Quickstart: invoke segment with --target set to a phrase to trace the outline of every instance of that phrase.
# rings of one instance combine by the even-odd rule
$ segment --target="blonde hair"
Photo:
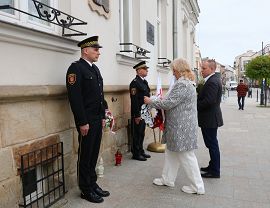
[[[171,64],[170,63],[170,67],[173,71],[173,69],[179,72],[181,78],[182,77],[183,77],[192,81],[196,80],[195,79],[195,76],[190,67],[188,63],[185,59],[179,58],[174,60],[173,60]]]

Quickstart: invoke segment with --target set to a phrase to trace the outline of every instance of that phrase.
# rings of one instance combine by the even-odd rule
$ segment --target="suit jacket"
[[[197,120],[196,91],[194,83],[189,80],[180,77],[175,83],[172,88],[168,94],[164,99],[154,98],[150,98],[153,102],[149,105],[152,107],[165,110],[165,129],[163,134],[162,143],[166,143],[168,150],[176,152],[187,151],[197,149],[197,132],[198,125]]]
[[[198,123],[200,127],[205,128],[215,128],[219,127],[223,125],[223,121],[222,114],[220,106],[222,93],[222,85],[219,77],[216,73],[208,79],[202,88],[199,94],[198,95],[197,103],[198,117]]]
[[[142,78],[141,77],[137,75],[132,81],[130,84],[129,91],[130,89],[131,107],[131,116],[132,118],[136,118],[141,116],[141,107],[144,103],[144,96],[146,96],[150,97],[150,89],[146,80],[142,80]]]
[[[69,102],[75,119],[76,126],[81,126],[91,122],[92,121],[101,119],[105,117],[104,100],[103,87],[103,79],[97,66],[93,64],[92,67],[82,58],[78,61],[72,63],[67,72],[66,77],[66,85],[68,93]]]

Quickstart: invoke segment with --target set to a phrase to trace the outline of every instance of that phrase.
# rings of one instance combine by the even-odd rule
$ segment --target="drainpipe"
[[[173,0],[173,59],[177,58],[178,57],[177,50],[177,37],[178,33],[177,28],[177,4],[178,0]]]

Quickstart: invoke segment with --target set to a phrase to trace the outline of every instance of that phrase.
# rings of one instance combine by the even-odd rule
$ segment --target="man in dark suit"
[[[217,128],[223,125],[223,120],[220,105],[222,93],[222,86],[221,81],[219,77],[215,72],[216,68],[216,64],[215,60],[207,60],[202,62],[202,68],[201,72],[204,79],[205,79],[205,83],[198,95],[197,105],[198,113],[198,123],[202,133],[205,145],[209,149],[210,159],[209,165],[206,167],[202,167],[201,169],[204,173],[200,174],[205,178],[220,178],[220,154],[218,141],[217,136]]]
[[[79,144],[78,155],[77,170],[78,184],[81,191],[81,198],[85,199],[88,201],[96,203],[100,203],[104,201],[103,197],[109,196],[111,194],[107,191],[103,191],[96,182],[97,180],[97,175],[95,169],[99,152],[102,134],[102,128],[105,124],[104,96],[103,91],[103,79],[98,68],[94,63],[98,60],[100,54],[99,49],[101,47],[98,42],[98,36],[94,36],[81,41],[78,45],[81,49],[81,57],[79,61],[72,63],[67,72],[66,77],[66,83],[70,105],[73,113],[76,126],[79,135],[78,138]]]
[[[147,154],[146,154],[143,148],[143,144],[145,133],[145,129],[146,125],[144,120],[141,119],[141,107],[144,103],[144,96],[150,97],[150,89],[146,80],[145,79],[148,73],[148,68],[146,65],[145,61],[142,61],[134,66],[133,68],[135,69],[137,74],[130,84],[129,91],[130,89],[131,107],[131,114],[132,136],[132,146],[131,150],[133,155],[132,159],[138,160],[141,161],[146,161],[148,157],[149,159],[151,156]]]

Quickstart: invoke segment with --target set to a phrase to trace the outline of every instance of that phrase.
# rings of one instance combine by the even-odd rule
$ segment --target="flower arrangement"
[[[105,111],[105,127],[110,128],[110,132],[114,134],[115,132],[114,133],[113,128],[115,123],[114,118],[111,112],[107,109]]]
[[[159,109],[155,111],[157,111],[157,113],[154,118],[154,122],[152,123],[154,123],[152,129],[153,127],[153,129],[158,127],[162,132],[164,129],[164,122],[163,118],[162,111],[163,110]]]
[[[146,125],[153,129],[158,127],[161,131],[162,130],[164,129],[163,124],[163,118],[162,111],[160,109],[156,109],[154,108],[150,109],[149,105],[143,104],[141,108],[141,116],[143,120],[144,118]]]

